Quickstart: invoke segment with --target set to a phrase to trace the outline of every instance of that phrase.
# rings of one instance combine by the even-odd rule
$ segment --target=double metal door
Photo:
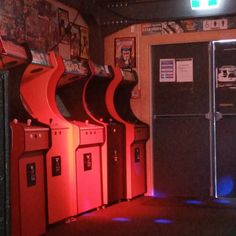
[[[236,95],[236,84],[232,72],[234,68],[232,64],[235,60],[231,54],[236,54],[231,49],[236,42],[200,42],[196,43],[190,43],[152,46],[153,100],[153,146],[154,168],[154,188],[157,196],[163,195],[186,196],[204,196],[234,197],[236,193],[234,187],[236,168],[235,163],[236,145],[234,145],[234,139],[236,139],[236,107],[233,102]],[[225,68],[228,74],[226,75]]]

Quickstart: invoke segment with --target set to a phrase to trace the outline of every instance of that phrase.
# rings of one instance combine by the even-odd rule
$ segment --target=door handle
[[[217,111],[216,113],[215,111],[215,115],[216,121],[223,119],[223,117],[222,113],[221,113]],[[213,118],[213,116],[211,112],[209,112],[205,114],[205,118],[209,120],[212,120]]]
[[[212,114],[213,113],[209,112],[205,114],[205,118],[209,120],[212,120]]]
[[[222,113],[221,113],[217,111],[215,114],[216,117],[216,121],[220,121],[219,120],[223,119],[223,117]]]

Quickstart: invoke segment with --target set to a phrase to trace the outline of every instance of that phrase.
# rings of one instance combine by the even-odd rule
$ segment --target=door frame
[[[213,92],[212,97],[213,101],[212,102],[212,114],[214,114],[213,119],[213,143],[214,147],[212,155],[213,162],[212,165],[212,171],[214,175],[214,197],[217,198],[228,198],[226,197],[222,197],[218,196],[218,176],[217,171],[218,167],[217,162],[218,164],[217,157],[217,117],[218,113],[220,114],[217,110],[216,99],[217,79],[215,53],[215,43],[219,43],[236,42],[236,35],[234,38],[226,39],[212,40],[211,45],[212,65],[211,69],[212,79],[212,87],[213,85],[212,92]]]
[[[226,40],[234,39],[236,34],[236,30],[234,28],[233,30],[215,31],[191,33],[187,33],[170,35],[153,35],[141,37],[140,42],[140,55],[142,55],[143,59],[140,63],[140,67],[139,69],[141,78],[148,78],[148,85],[149,111],[150,136],[150,140],[147,144],[147,195],[151,196],[155,196],[154,189],[154,160],[153,151],[154,153],[153,146],[153,118],[155,114],[153,112],[153,106],[152,81],[153,77],[152,70],[152,46],[166,44],[189,43],[196,42]],[[214,189],[211,189],[211,195],[215,197],[215,190],[214,192],[215,186]],[[214,173],[211,174],[214,175]]]
[[[208,125],[209,129],[208,136],[209,144],[209,148],[205,151],[209,151],[209,155],[207,160],[209,161],[209,167],[208,171],[209,175],[209,197],[216,197],[216,183],[217,185],[216,178],[216,147],[215,132],[216,134],[215,126],[216,122],[215,115],[215,79],[213,76],[213,67],[214,63],[212,49],[212,41],[202,41],[200,42],[182,42],[178,43],[166,44],[152,45],[151,50],[152,50],[156,46],[175,45],[188,44],[201,43],[201,42],[205,43],[208,47],[207,51],[208,59],[208,110],[204,117],[208,120]],[[157,153],[155,151],[154,136],[156,136],[159,130],[155,130],[154,121],[155,123],[158,115],[155,112],[155,102],[153,102],[155,89],[153,89],[155,85],[154,84],[154,75],[152,74],[151,83],[151,93],[152,95],[151,99],[152,123],[151,127],[152,127],[151,133],[152,135],[152,143],[153,169],[154,167],[154,156],[157,156]],[[151,61],[151,66],[153,65],[153,61]],[[150,69],[153,74],[153,68]],[[153,50],[151,52],[151,58],[152,56]],[[154,177],[154,171],[153,173],[153,179]]]

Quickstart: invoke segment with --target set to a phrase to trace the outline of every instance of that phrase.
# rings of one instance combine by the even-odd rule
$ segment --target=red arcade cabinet
[[[104,204],[108,204],[113,203],[125,198],[125,170],[124,172],[125,164],[125,128],[123,124],[114,119],[108,111],[105,100],[107,88],[112,81],[114,77],[114,73],[113,68],[107,65],[103,66],[90,63],[90,67],[92,72],[91,78],[87,82],[84,91],[84,105],[88,114],[93,120],[99,124],[103,125],[105,129],[105,133],[106,137],[104,145],[102,147],[102,163],[103,185],[103,194]]]
[[[130,102],[131,94],[132,90],[137,83],[138,79],[137,74],[132,70],[123,70],[117,67],[115,70],[115,78],[109,86],[107,90],[106,97],[106,104],[109,111],[115,119],[121,122],[125,125],[126,133],[126,140],[125,138],[126,146],[126,198],[131,199],[146,192],[146,142],[149,137],[149,129],[148,125],[140,121],[134,114],[131,108]]]
[[[78,127],[79,138],[75,140],[74,150],[76,154],[77,198],[78,214],[100,207],[103,203],[102,198],[101,154],[101,146],[104,141],[104,127],[92,123],[85,117],[83,105],[83,97],[82,99],[84,85],[88,79],[90,72],[87,62],[82,60],[82,62],[66,60],[58,57],[58,64],[64,69],[62,77],[58,77],[57,100],[58,108],[67,120]]]
[[[8,101],[9,113],[9,117],[12,122],[10,123],[11,133],[10,173],[10,195],[11,217],[11,234],[15,236],[20,235],[22,236],[27,235],[31,236],[45,233],[46,229],[45,194],[44,161],[45,152],[49,147],[49,129],[38,125],[31,126],[31,120],[26,120],[26,119],[30,117],[24,108],[20,98],[20,90],[19,92],[21,76],[30,59],[24,47],[15,44],[11,42],[0,39],[0,49],[1,59],[0,70],[9,69],[8,82],[8,87],[9,97]],[[21,122],[17,122],[19,118]]]
[[[33,60],[31,64],[26,69],[23,75],[20,91],[25,106],[31,115],[33,117],[42,123],[50,126],[51,146],[46,155],[45,161],[46,165],[47,200],[47,219],[49,224],[51,224],[66,218],[73,216],[77,214],[76,183],[75,158],[75,153],[74,140],[78,139],[78,133],[77,127],[68,122],[60,113],[56,104],[56,88],[59,76],[64,72],[63,66],[59,65],[56,55],[52,52],[47,54],[31,51]]]
[[[18,235],[22,236],[27,235],[33,236],[36,235],[40,235],[46,232],[45,191],[45,181],[44,160],[46,151],[49,149],[49,129],[45,127],[33,126],[28,121],[28,124],[18,122],[16,118],[11,124],[12,135],[11,162],[11,186],[12,224],[11,231],[13,236]]]

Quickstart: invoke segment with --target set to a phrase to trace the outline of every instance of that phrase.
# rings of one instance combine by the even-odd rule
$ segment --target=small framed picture
[[[81,41],[80,30],[80,26],[75,24],[74,23],[71,27],[71,31],[70,48],[70,53],[71,59],[78,59],[80,57],[81,51],[81,44],[80,39]]]
[[[123,38],[115,38],[114,45],[115,53],[115,65],[117,65],[121,68],[134,68],[136,65],[136,38],[134,37],[125,37]]]
[[[67,44],[71,43],[70,42],[70,32],[67,31],[67,30],[69,23],[69,12],[65,10],[64,9],[58,8],[58,16],[59,32],[59,37],[61,38],[61,42]]]
[[[81,48],[80,57],[84,59],[89,59],[89,32],[87,27],[81,26],[80,27],[80,36]]]

